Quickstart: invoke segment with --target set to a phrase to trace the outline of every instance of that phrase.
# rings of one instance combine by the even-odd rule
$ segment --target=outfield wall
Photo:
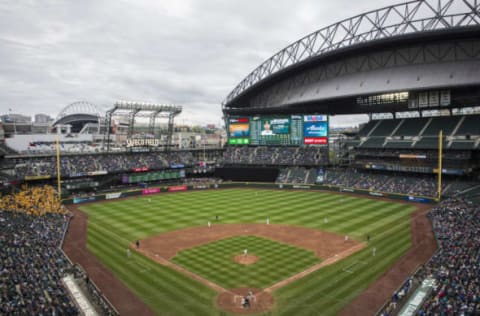
[[[251,182],[229,182],[231,183],[211,184],[187,185],[156,186],[150,188],[125,191],[121,191],[103,194],[83,197],[76,197],[62,200],[64,204],[77,204],[125,198],[135,196],[140,196],[158,194],[164,192],[174,192],[196,190],[214,189],[221,188],[256,188],[284,190],[323,190],[337,192],[351,193],[361,195],[366,195],[374,197],[379,197],[396,200],[418,203],[436,203],[437,200],[431,197],[417,196],[366,190],[347,188],[335,186],[325,185],[286,184],[265,183]]]

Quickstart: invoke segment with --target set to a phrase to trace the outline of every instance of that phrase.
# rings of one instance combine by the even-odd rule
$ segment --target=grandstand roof
[[[390,45],[394,46],[401,42],[422,43],[425,38],[435,38],[442,41],[446,35],[450,40],[458,37],[473,36],[480,34],[480,6],[477,1],[469,0],[460,1],[446,0],[417,0],[390,6],[364,13],[341,21],[318,30],[296,41],[275,54],[265,61],[244,78],[230,93],[223,102],[224,109],[244,107],[248,96],[275,84],[278,80],[295,75],[309,67],[316,66],[327,58],[366,48],[372,51],[379,47]],[[295,103],[295,99],[288,103]]]

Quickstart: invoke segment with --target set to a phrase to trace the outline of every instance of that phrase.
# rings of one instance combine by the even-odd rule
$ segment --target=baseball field
[[[79,209],[88,214],[88,249],[119,279],[158,315],[230,315],[232,310],[223,308],[218,298],[220,289],[229,290],[254,288],[256,292],[266,289],[271,297],[268,308],[259,315],[335,315],[379,277],[407,251],[411,244],[410,225],[411,215],[416,209],[415,205],[325,192],[240,189],[221,189],[175,193],[169,193],[83,205]],[[243,264],[234,258],[246,256],[246,249],[254,261]],[[308,276],[297,275],[310,268]],[[137,239],[141,245],[138,249],[135,245]],[[332,264],[321,266],[330,260]]]

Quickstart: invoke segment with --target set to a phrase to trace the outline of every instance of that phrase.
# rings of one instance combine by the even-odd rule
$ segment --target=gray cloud
[[[218,123],[221,119],[221,102],[237,83],[264,60],[292,42],[322,27],[357,14],[391,4],[390,0],[359,1],[339,0],[327,3],[311,0],[270,0],[248,1],[241,0],[117,1],[47,1],[16,1],[0,2],[0,114],[11,108],[20,113],[32,115],[39,112],[55,115],[66,105],[79,100],[86,100],[107,108],[117,100],[136,100],[149,102],[181,104],[185,107],[180,120],[196,123]]]

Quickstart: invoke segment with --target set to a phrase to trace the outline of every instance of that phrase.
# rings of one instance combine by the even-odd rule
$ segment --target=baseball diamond
[[[246,268],[252,268],[261,263],[268,250],[257,251],[255,243],[242,243],[246,240],[269,241],[265,239],[251,236],[263,236],[254,230],[255,225],[269,228],[277,226],[293,230],[304,227],[305,231],[314,231],[320,236],[337,236],[337,244],[350,243],[344,249],[359,243],[365,244],[365,248],[331,265],[323,267],[280,287],[269,290],[271,294],[269,310],[276,315],[291,315],[292,309],[297,309],[296,314],[310,315],[312,310],[321,310],[324,315],[335,315],[398,260],[411,247],[411,218],[418,206],[414,205],[377,199],[346,195],[342,195],[343,202],[338,204],[339,194],[315,191],[261,190],[245,189],[212,190],[152,195],[150,204],[145,197],[97,203],[81,206],[80,211],[88,213],[88,249],[145,303],[156,314],[167,310],[176,315],[185,314],[206,315],[221,314],[222,307],[216,299],[220,292],[204,284],[203,279],[221,285],[228,290],[253,287],[257,291],[294,273],[281,272],[282,276],[264,276],[252,282],[240,275],[221,273],[221,262],[213,263],[219,255],[208,254],[210,250],[218,248],[218,243],[202,240],[206,235],[197,234],[202,251],[185,241],[185,245],[172,245],[169,241],[169,234],[185,231],[185,238],[189,240],[189,229],[202,229],[206,231],[241,225],[242,229],[232,233],[236,237],[224,238],[217,242],[229,244],[232,249],[227,255],[225,265],[233,264],[231,257],[242,252],[245,247],[260,257],[259,262]],[[163,234],[167,244],[160,244],[159,251],[148,258],[133,251],[130,259],[125,256],[125,248],[135,248],[135,241],[140,239],[138,252],[150,251],[152,238],[162,240]],[[283,265],[287,272],[303,261],[304,270],[319,260],[313,257],[304,261],[286,251],[279,250],[279,256],[289,258]],[[158,263],[155,257],[185,267],[203,276],[201,281],[168,265]],[[295,241],[280,240],[291,251],[297,251]],[[303,239],[293,234],[297,240],[304,240],[307,250],[309,238]],[[372,258],[371,247],[376,247],[377,255]],[[310,247],[322,243],[321,239],[310,243]],[[226,306],[223,310],[235,312],[235,308]],[[206,224],[208,219],[214,223],[210,229]],[[346,233],[351,237],[347,242],[343,237]],[[371,236],[370,241],[366,244],[366,235]],[[275,245],[279,239],[270,237]],[[239,237],[238,247],[232,246]],[[267,216],[271,222],[268,226],[265,222]],[[218,214],[220,222],[213,222]],[[178,252],[183,247],[190,249]],[[176,234],[180,241],[183,236]],[[243,280],[238,283],[235,278]]]

